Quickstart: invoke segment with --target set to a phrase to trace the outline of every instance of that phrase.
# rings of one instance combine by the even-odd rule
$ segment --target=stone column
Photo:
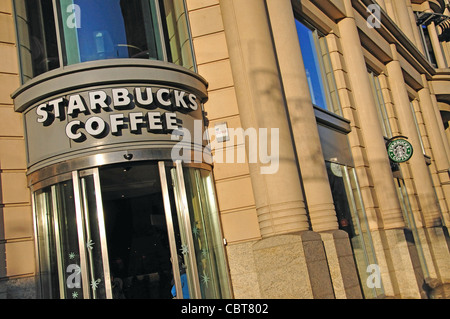
[[[250,128],[279,128],[279,170],[274,174],[262,175],[260,171],[261,164],[249,164],[254,195],[261,232],[262,240],[232,245],[227,247],[233,281],[236,282],[234,292],[236,298],[247,298],[251,296],[255,298],[334,298],[325,251],[319,234],[310,231],[296,159],[276,56],[267,13],[265,0],[221,0],[220,4],[240,115],[240,119],[245,129]]]
[[[421,244],[431,247],[431,260],[427,258],[426,263],[432,267],[436,264],[440,282],[445,283],[450,283],[450,273],[448,265],[450,264],[450,256],[443,230],[442,229],[442,221],[440,211],[431,176],[422,153],[417,151],[410,160],[412,174],[414,178],[415,184],[421,207],[423,223],[427,241]],[[407,92],[405,86],[403,75],[398,55],[395,44],[391,44],[391,49],[394,60],[387,64],[390,84],[401,128],[403,134],[407,136],[414,149],[421,150],[418,133],[414,125],[411,125],[414,121]]]
[[[343,54],[345,60],[358,115],[363,138],[365,142],[366,152],[381,215],[380,229],[371,231],[386,295],[405,298],[420,298],[419,288],[415,277],[413,265],[404,232],[405,226],[389,161],[373,95],[362,50],[351,0],[344,0],[347,17],[338,22],[342,42]]]
[[[268,0],[267,3],[275,46],[291,125],[296,148],[296,152],[300,167],[302,181],[305,193],[312,230],[317,232],[338,229],[337,219],[323,156],[321,144],[311,97],[296,28],[292,5],[290,0]]]
[[[435,113],[435,115],[439,129],[440,134],[441,134],[444,145],[445,151],[450,162],[450,139],[447,137],[446,132],[442,118],[438,102],[433,86],[433,82],[431,81],[429,82],[428,83],[428,87],[431,94],[431,99],[433,106],[433,110]]]
[[[437,226],[441,225],[441,219],[440,212],[436,196],[434,192],[432,179],[423,155],[421,150],[420,137],[416,129],[409,99],[397,51],[395,44],[391,44],[391,49],[393,60],[387,64],[387,69],[389,76],[389,82],[397,112],[402,134],[408,137],[408,140],[412,145],[415,151],[412,157],[409,161],[411,166],[416,188],[421,206],[423,224],[428,227]]]
[[[292,143],[291,135],[287,118],[278,70],[264,2],[263,0],[225,0],[220,2],[231,65],[240,115],[240,119],[244,129],[267,129],[269,135],[268,139],[269,143],[274,129],[279,129],[279,166],[278,171],[268,174],[262,174],[263,165],[259,157],[257,163],[249,163],[250,173],[262,237],[305,230],[309,229],[298,169]],[[250,146],[246,142],[247,154]]]
[[[366,65],[362,51],[356,24],[352,10],[349,16],[338,23],[341,37],[344,58],[347,63],[348,75],[352,86],[352,90],[358,111],[360,122],[368,159],[371,169],[376,193],[379,200],[379,206],[381,211],[383,226],[385,229],[405,227],[399,202],[396,196],[397,192],[389,162],[382,130],[378,120],[378,116],[375,101],[373,96]],[[348,1],[349,9],[352,2]]]
[[[437,32],[435,23],[431,22],[427,27],[435,56],[436,58],[437,67],[440,68],[447,68],[447,64],[441,47]]]
[[[422,75],[423,89],[418,91],[422,114],[427,130],[431,147],[433,151],[432,157],[435,162],[437,171],[446,200],[447,207],[450,207],[450,182],[449,173],[450,160],[447,156],[445,142],[440,131],[440,126],[434,110],[434,106],[431,98],[431,94],[427,79],[425,75]]]
[[[415,38],[414,33],[412,27],[409,11],[409,9],[407,3],[411,0],[394,0],[393,3],[396,12],[397,20],[396,20],[398,25],[404,34],[408,37],[411,42],[415,43]]]
[[[320,232],[321,237],[326,254],[336,298],[361,298],[361,290],[351,247],[347,233],[338,229],[336,214],[334,208],[334,203],[325,166],[318,130],[299,41],[291,1],[287,0],[267,0],[267,7],[281,76],[291,125],[301,172],[302,181],[305,192],[309,215],[313,231]]]
[[[417,21],[412,7],[411,0],[407,0],[406,4],[408,12],[410,19],[411,26],[414,37],[414,41],[413,41],[421,53],[425,55],[425,51],[422,40],[420,35],[419,28],[417,25]]]
[[[385,5],[386,11],[390,17],[393,21],[397,21],[397,18],[394,6],[394,2],[397,0],[385,0]]]
[[[377,2],[384,11],[386,11],[386,7],[385,0],[377,0]]]

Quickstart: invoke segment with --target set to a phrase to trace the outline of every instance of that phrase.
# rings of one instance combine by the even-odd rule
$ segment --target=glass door
[[[136,164],[123,163],[104,167],[100,169],[100,179],[102,187],[102,196],[105,215],[105,231],[107,240],[112,286],[112,298],[117,299],[168,299],[173,298],[172,287],[181,285],[179,276],[174,276],[182,266],[178,260],[177,249],[179,245],[176,240],[179,236],[177,232],[178,226],[178,220],[174,218],[170,205],[170,196],[167,192],[167,183],[161,183],[160,172],[157,163],[151,162]],[[169,195],[169,202],[162,199]]]
[[[181,162],[149,162],[140,164],[108,166],[100,170],[100,176],[105,217],[105,226],[111,274],[113,298],[159,298],[195,299],[206,298],[230,298],[229,283],[223,241],[210,171],[192,167],[183,167]]]
[[[111,298],[111,285],[107,247],[106,239],[105,235],[103,203],[101,194],[99,174],[98,168],[85,171],[72,173],[74,190],[74,196],[79,242],[80,262],[80,266],[79,271],[81,275],[81,281],[85,283],[83,286],[83,295],[85,299],[100,299]]]
[[[211,172],[207,169],[196,167],[185,167],[179,162],[144,162],[117,164],[70,173],[59,177],[34,192],[35,219],[39,257],[40,290],[43,298],[92,299],[169,299],[230,298],[230,287],[224,248]]]

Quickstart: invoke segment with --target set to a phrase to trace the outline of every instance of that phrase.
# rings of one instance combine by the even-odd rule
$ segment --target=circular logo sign
[[[411,144],[407,141],[403,139],[396,139],[398,140],[391,141],[388,145],[387,149],[388,151],[388,155],[391,160],[397,163],[402,163],[407,161],[412,157],[413,153],[413,148]]]

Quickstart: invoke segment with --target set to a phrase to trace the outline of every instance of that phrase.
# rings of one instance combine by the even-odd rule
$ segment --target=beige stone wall
[[[23,124],[21,115],[15,112],[10,95],[19,85],[17,49],[15,42],[15,31],[12,14],[11,1],[0,1],[0,8],[0,130],[0,257],[0,298],[6,294],[10,297],[11,284],[16,279],[33,276],[35,272],[34,247],[32,214],[30,203],[30,194],[27,188],[25,146],[23,135]]]
[[[227,46],[221,12],[218,0],[187,0],[187,4],[199,74],[206,78],[209,83],[208,93],[209,100],[204,106],[212,129],[216,123],[227,123],[228,128],[238,128],[242,127],[240,120]],[[214,173],[222,224],[225,237],[230,244],[259,239],[261,237],[259,229],[248,164],[244,163],[216,163],[214,167]],[[235,145],[235,154],[242,150],[243,145]],[[213,149],[216,141],[212,140]],[[224,154],[213,154],[218,157]]]

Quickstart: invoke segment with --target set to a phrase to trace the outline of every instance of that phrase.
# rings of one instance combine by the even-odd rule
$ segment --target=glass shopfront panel
[[[211,172],[203,168],[183,167],[180,163],[145,162],[117,164],[83,171],[76,171],[61,181],[34,191],[40,279],[40,291],[43,298],[90,299],[112,298],[117,299],[171,299],[230,298],[230,286]]]
[[[365,298],[375,298],[383,294],[383,288],[370,288],[367,284],[368,276],[372,273],[368,270],[370,265],[376,265],[377,262],[366,214],[355,170],[354,168],[334,162],[326,162],[327,171],[333,198],[338,221],[340,229],[346,231],[350,239],[356,265],[360,279],[361,287]]]

